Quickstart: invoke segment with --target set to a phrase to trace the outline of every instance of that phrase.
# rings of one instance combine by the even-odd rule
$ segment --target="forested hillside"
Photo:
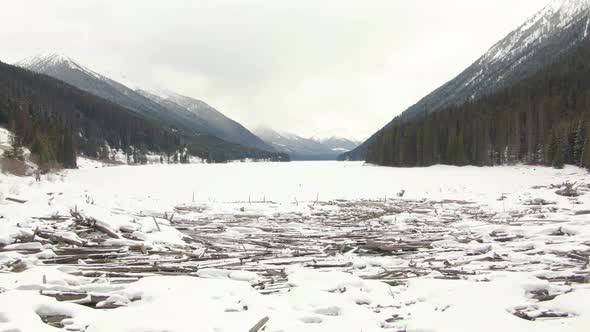
[[[275,152],[272,147],[266,144],[240,124],[230,119],[212,107],[201,101],[171,93],[164,99],[141,90],[134,90],[106,76],[100,74],[82,65],[76,61],[64,55],[57,53],[39,55],[20,61],[16,65],[23,68],[58,79],[91,94],[102,98],[140,114],[156,120],[163,126],[172,126],[192,135],[212,135],[224,141],[258,149]]]
[[[227,142],[208,135],[190,135],[176,128],[162,126],[154,119],[144,116],[118,105],[80,90],[59,80],[0,62],[0,125],[5,126],[15,134],[14,144],[29,147],[41,163],[57,162],[65,167],[76,167],[76,157],[79,153],[93,158],[108,159],[112,149],[123,150],[135,163],[144,161],[146,152],[158,153],[179,162],[187,161],[190,154],[215,162],[246,158],[281,160],[289,159],[286,155],[264,151]]]
[[[493,46],[475,62],[451,80],[435,90],[404,111],[400,116],[408,120],[430,113],[442,111],[484,98],[510,87],[523,79],[536,73],[555,61],[556,57],[567,54],[587,38],[590,33],[590,0],[554,0]],[[383,129],[390,127],[401,120],[394,118],[394,122],[388,124],[356,149],[343,154],[339,159],[344,160],[366,160],[369,146],[373,144]]]
[[[588,136],[590,120],[590,43],[587,39],[567,54],[558,57],[554,63],[513,85],[493,94],[465,104],[408,120],[398,117],[375,136],[373,143],[368,146],[367,162],[392,166],[425,166],[437,164],[468,165],[493,165],[519,162],[559,166],[570,164],[590,167],[590,143]]]

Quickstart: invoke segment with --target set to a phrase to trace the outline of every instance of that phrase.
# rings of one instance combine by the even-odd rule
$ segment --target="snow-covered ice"
[[[99,163],[81,160],[82,169],[44,175],[41,182],[2,174],[0,178],[0,331],[40,332],[65,330],[94,332],[139,331],[247,331],[267,316],[263,331],[585,331],[590,324],[589,286],[590,226],[590,189],[587,171],[569,166],[562,170],[522,165],[490,168],[437,166],[426,168],[382,168],[355,162],[248,163],[101,167]],[[578,195],[561,197],[556,192],[572,183]]]

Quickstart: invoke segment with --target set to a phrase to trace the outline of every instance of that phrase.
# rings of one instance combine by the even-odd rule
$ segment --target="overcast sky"
[[[474,61],[496,42],[545,5],[549,0],[288,0],[41,0],[3,1],[0,13],[0,61],[12,63],[35,54],[55,51],[69,56],[91,69],[145,88],[163,88],[204,100],[225,114],[250,127],[260,124],[305,135],[334,130],[360,137],[367,137],[426,94],[453,77]]]

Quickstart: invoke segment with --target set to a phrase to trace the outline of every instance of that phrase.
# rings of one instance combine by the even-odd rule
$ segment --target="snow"
[[[46,73],[48,70],[57,66],[66,66],[71,69],[79,71],[91,77],[102,81],[118,89],[119,89],[119,84],[106,76],[98,73],[80,64],[72,58],[58,52],[46,52],[21,60],[14,65],[37,72]],[[137,86],[133,82],[128,79],[125,75],[113,73],[112,77],[117,77],[125,88]],[[128,94],[130,90],[124,90],[123,93]]]
[[[315,140],[321,143],[330,140],[346,140],[354,142],[362,142],[366,140],[366,137],[360,137],[353,134],[350,130],[342,128],[335,129],[325,129],[315,132],[309,139]]]
[[[4,150],[8,150],[10,147],[10,139],[11,135],[9,131],[7,129],[0,127],[0,156],[1,156]]]
[[[569,25],[582,13],[590,11],[590,0],[553,0],[538,13],[528,20],[520,27],[509,35],[510,39],[496,44],[482,59],[493,62],[502,60],[509,55],[516,54],[520,52],[532,43],[537,43],[564,27]],[[587,28],[583,35],[584,39],[587,35]]]
[[[42,72],[44,68],[48,68],[60,65],[65,65],[72,69],[75,69],[83,72],[93,77],[101,80],[108,81],[105,77],[81,65],[73,59],[65,55],[55,52],[48,53],[43,53],[23,60],[15,64],[20,67]]]
[[[581,280],[590,276],[587,258],[590,251],[590,193],[588,171],[573,167],[562,169],[518,165],[489,168],[438,166],[423,168],[384,168],[352,162],[247,163],[102,167],[100,163],[81,159],[82,168],[42,177],[42,182],[1,174],[0,182],[0,331],[58,331],[39,318],[58,315],[68,330],[92,332],[173,331],[246,331],[268,315],[265,331],[572,331],[585,331],[590,324],[590,286]],[[122,249],[108,252],[112,261],[101,263],[101,257],[82,257],[77,261],[67,260],[76,246],[44,240],[43,231],[71,241],[94,243],[95,256],[110,246]],[[371,253],[361,247],[367,243],[354,237],[365,234],[385,245],[416,243],[418,250]],[[557,196],[556,189],[566,181],[577,182],[580,197]],[[121,262],[145,268],[144,272],[107,274]],[[97,241],[83,229],[98,226],[117,235]],[[63,292],[88,294],[86,298],[60,302],[49,295]],[[280,251],[256,248],[272,242],[285,244]],[[333,241],[343,247],[334,253],[327,245]],[[96,308],[81,303],[97,296]],[[564,317],[527,320],[519,314],[533,319],[556,314]],[[4,200],[8,197],[25,200],[22,204]],[[229,247],[238,255],[225,256]],[[133,247],[150,252],[142,255]],[[192,234],[185,229],[197,226]],[[181,269],[173,274],[167,268]],[[433,242],[422,248],[423,241]],[[64,263],[51,263],[64,258]]]
[[[356,162],[347,163],[329,162],[291,162],[287,163],[245,163],[176,165],[120,166],[95,169],[87,168],[69,173],[64,181],[53,184],[46,190],[76,197],[88,193],[97,204],[114,205],[122,208],[149,209],[170,209],[178,203],[191,201],[194,193],[198,202],[222,202],[247,201],[248,197],[278,202],[309,201],[315,200],[318,194],[321,200],[395,197],[396,193],[406,189],[405,198],[420,199],[426,197],[433,199],[449,198],[469,200],[473,199],[496,207],[503,204],[497,200],[501,193],[511,193],[504,204],[509,207],[532,186],[553,184],[561,177],[571,176],[574,180],[584,180],[585,172],[572,168],[558,170],[542,167],[519,166],[490,168],[441,166],[426,168],[395,169],[369,166]],[[61,202],[75,201],[75,198],[60,196]],[[31,190],[25,194],[30,195],[36,192]]]

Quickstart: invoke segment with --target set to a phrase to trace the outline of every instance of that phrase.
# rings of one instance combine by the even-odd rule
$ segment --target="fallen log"
[[[112,238],[119,239],[121,238],[119,234],[118,234],[113,230],[105,223],[97,220],[94,224],[94,228],[99,231],[107,235]]]
[[[37,226],[31,238],[30,242],[34,242],[36,236],[39,230],[39,226],[38,228]]]
[[[79,212],[78,213],[77,208],[75,210],[71,210],[70,213],[74,219],[76,223],[84,226],[91,227],[96,230],[103,233],[112,238],[119,239],[122,237],[111,229],[107,223],[97,220],[91,217],[86,217]]]
[[[18,199],[10,197],[6,197],[5,200],[21,204],[23,204],[27,202],[27,200]]]
[[[155,217],[152,217],[155,224],[158,230],[158,232],[161,232],[161,230],[160,226]]]
[[[269,320],[269,316],[262,318],[259,322],[250,329],[249,332],[258,332]]]
[[[403,251],[401,252],[416,251],[423,248],[431,248],[430,243],[426,244],[427,243],[407,243],[391,244],[379,242],[373,240],[369,240],[363,248],[363,249],[374,250],[385,252],[390,252],[388,253]]]
[[[78,246],[83,246],[87,243],[83,240],[79,240],[72,237],[62,235],[54,233],[52,234],[51,234],[49,238],[51,242],[56,243],[63,243]]]

